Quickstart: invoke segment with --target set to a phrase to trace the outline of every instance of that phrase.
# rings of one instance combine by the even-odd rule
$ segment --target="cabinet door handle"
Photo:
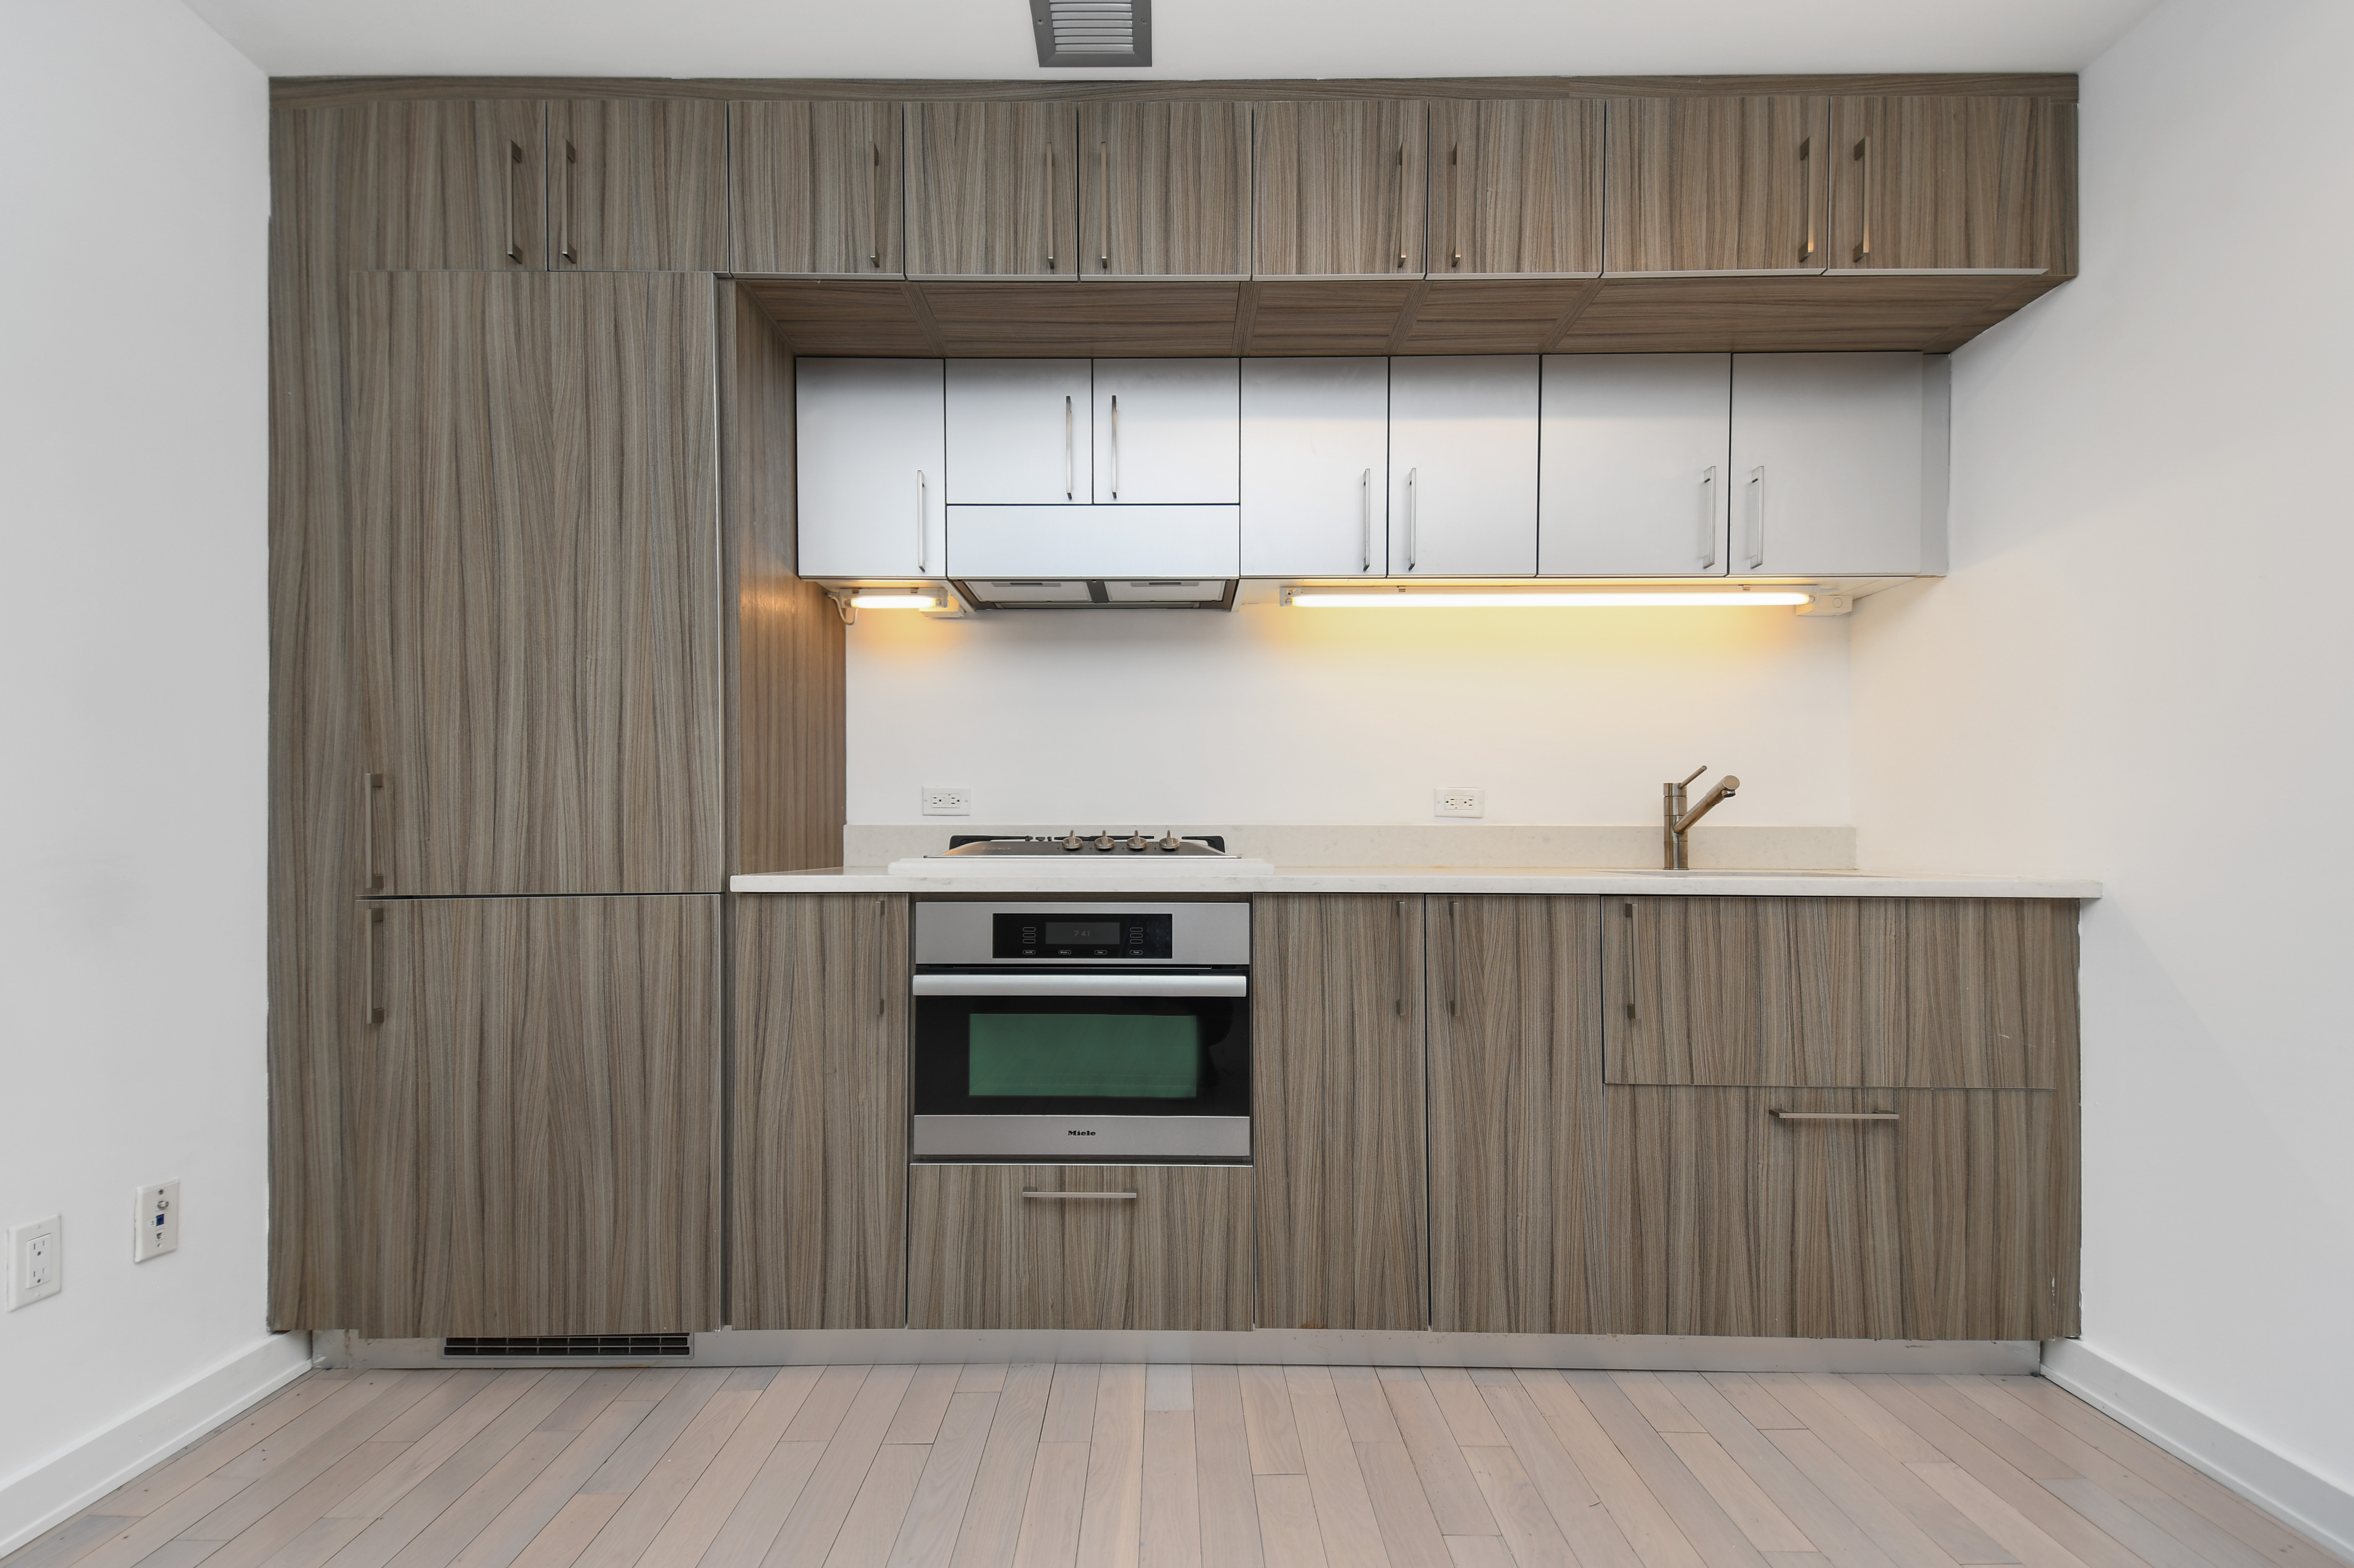
[[[1400,991],[1395,1005],[1396,1015],[1403,1017],[1406,1015],[1406,992],[1412,989],[1407,965],[1411,947],[1406,899],[1401,899],[1396,902],[1400,954],[1398,974]]]
[[[1853,263],[1861,263],[1869,258],[1872,249],[1872,175],[1870,154],[1870,140],[1868,135],[1857,141],[1853,153],[1853,159],[1861,164],[1860,187],[1861,233],[1852,255]]]
[[[369,923],[365,948],[365,975],[366,1022],[371,1026],[381,1024],[388,1015],[382,986],[384,969],[381,949],[385,938],[385,911],[379,906],[372,906],[369,911]]]
[[[377,861],[376,818],[380,795],[385,788],[385,774],[370,772],[364,775],[366,789],[364,794],[364,874],[366,888],[369,891],[384,891],[386,876]]]
[[[879,143],[870,141],[870,185],[868,209],[870,236],[869,255],[870,265],[879,270],[880,189],[881,171]]]
[[[1703,470],[1700,482],[1701,493],[1700,535],[1700,564],[1703,569],[1713,568],[1717,556],[1715,520],[1718,470],[1715,465],[1710,465]]]
[[[1752,469],[1747,484],[1747,519],[1749,537],[1746,562],[1748,570],[1761,570],[1765,556],[1766,510],[1766,467],[1759,465]]]
[[[1802,139],[1797,156],[1802,167],[1801,184],[1803,246],[1800,257],[1802,262],[1811,260],[1816,249],[1816,242],[1813,204],[1814,167],[1811,158],[1811,136]]]
[[[1075,413],[1073,397],[1066,395],[1066,501],[1075,500]]]
[[[1461,216],[1458,207],[1459,196],[1459,145],[1450,148],[1447,211],[1450,245],[1450,269],[1459,269],[1461,261],[1459,244]]]
[[[1119,430],[1118,397],[1116,392],[1109,397],[1109,493],[1114,502],[1119,498]]]
[[[1630,923],[1625,929],[1625,963],[1626,991],[1624,1002],[1625,1017],[1628,1022],[1636,1022],[1638,1016],[1636,998],[1637,985],[1636,932],[1633,923],[1637,912],[1633,903],[1628,902],[1622,905],[1623,917]]]
[[[920,469],[915,471],[918,482],[918,503],[917,514],[917,566],[919,575],[928,571],[928,481],[925,471]]]
[[[1041,151],[1045,181],[1043,193],[1048,230],[1046,250],[1046,268],[1051,272],[1057,269],[1055,222],[1056,217],[1054,187],[1052,148],[1050,143]]]
[[[1099,198],[1101,207],[1100,224],[1101,242],[1099,249],[1099,266],[1104,270],[1108,270],[1109,208],[1111,195],[1108,181],[1108,142],[1099,142]]]
[[[521,176],[521,166],[525,160],[524,151],[519,143],[510,142],[511,161],[505,183],[505,225],[507,232],[506,256],[514,264],[521,265],[524,261],[515,218],[515,186]]]
[[[1408,573],[1415,572],[1417,563],[1417,513],[1418,469],[1409,469],[1405,486],[1405,533],[1406,556],[1405,568]]]
[[[873,938],[873,947],[877,983],[877,1020],[886,1017],[889,989],[885,956],[885,920],[887,900],[878,898],[875,903]]]
[[[577,152],[574,144],[568,138],[565,143],[566,167],[562,182],[563,206],[560,233],[560,255],[568,264],[578,265],[578,260],[570,233],[571,219],[574,214],[574,198],[577,177]]]
[[[1021,1195],[1025,1201],[1033,1199],[1051,1201],[1135,1201],[1140,1197],[1137,1192],[1072,1192],[1023,1189]]]
[[[1458,1014],[1460,989],[1460,947],[1458,912],[1459,899],[1450,898],[1448,902],[1449,948],[1448,999],[1447,1006],[1450,1017]]]
[[[1891,1112],[1803,1112],[1788,1111],[1776,1108],[1770,1111],[1772,1116],[1784,1121],[1823,1121],[1895,1122],[1900,1120],[1899,1114]]]
[[[1406,264],[1406,254],[1404,236],[1405,225],[1405,148],[1402,143],[1396,153],[1397,211],[1396,233],[1397,240],[1397,270],[1404,270]]]
[[[1361,475],[1361,571],[1369,572],[1371,566],[1371,511],[1370,486],[1371,471],[1368,466]]]

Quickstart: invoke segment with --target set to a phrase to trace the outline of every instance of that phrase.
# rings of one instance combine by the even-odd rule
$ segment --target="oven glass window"
[[[970,1016],[968,1051],[969,1095],[974,1097],[1019,1097],[1141,1099],[1193,1099],[1203,1094],[1204,1054],[1200,1018],[1189,1013],[1058,1013],[975,1012]]]

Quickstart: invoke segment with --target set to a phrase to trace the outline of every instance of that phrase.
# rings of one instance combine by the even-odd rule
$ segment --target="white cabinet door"
[[[796,361],[796,461],[798,471],[798,572],[805,577],[940,577],[945,572],[943,412],[943,364],[941,360],[811,358]]]
[[[950,508],[949,557],[951,575],[960,578],[1228,578],[1238,575],[1238,508],[1229,505],[956,506]]]
[[[1235,503],[1238,499],[1238,360],[1230,358],[1182,359],[1099,359],[1093,363],[1093,493],[1096,503],[1129,504]]]
[[[1526,577],[1536,569],[1539,393],[1539,363],[1536,355],[1394,357],[1390,368],[1390,576]]]
[[[1731,431],[1732,573],[1735,576],[1829,577],[1909,575],[1944,570],[1946,389],[1944,357],[1896,353],[1734,355]]]
[[[1089,360],[950,360],[947,362],[947,455],[950,472],[949,500],[956,503],[1087,504],[1091,498]]]
[[[1388,361],[1380,357],[1257,358],[1243,361],[1241,375],[1241,446],[1242,570],[1245,576],[1381,576],[1388,569]]]
[[[1538,572],[1546,576],[1609,577],[1721,576],[1726,574],[1731,356],[1725,354],[1550,355],[1543,361]]]

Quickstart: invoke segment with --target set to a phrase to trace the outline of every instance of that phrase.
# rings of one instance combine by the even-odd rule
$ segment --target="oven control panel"
[[[1172,916],[1170,913],[1129,912],[1015,912],[1001,910],[991,912],[992,958],[1003,959],[1168,959],[1172,954]]]

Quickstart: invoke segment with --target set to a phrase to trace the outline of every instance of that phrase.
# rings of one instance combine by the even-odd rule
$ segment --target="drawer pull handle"
[[[1135,1201],[1140,1197],[1136,1192],[1079,1192],[1048,1191],[1023,1189],[1022,1195],[1025,1200],[1032,1199],[1064,1201]]]
[[[1898,1113],[1886,1112],[1800,1112],[1775,1109],[1771,1113],[1774,1117],[1786,1121],[1849,1121],[1895,1122],[1900,1119]]]

